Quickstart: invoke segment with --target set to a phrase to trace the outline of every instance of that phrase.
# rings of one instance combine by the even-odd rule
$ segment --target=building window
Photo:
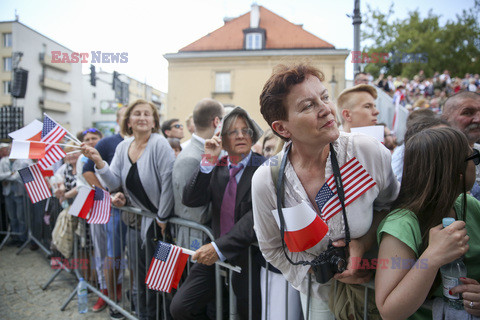
[[[3,43],[4,47],[12,47],[12,34],[10,33],[4,33],[3,36]]]
[[[215,88],[215,92],[223,93],[230,92],[231,92],[231,81],[230,72],[217,72],[216,75]]]
[[[262,48],[262,34],[260,33],[250,33],[246,34],[246,49],[249,50],[261,50]]]
[[[9,95],[11,91],[11,81],[3,81],[3,91],[5,95]]]
[[[3,59],[3,67],[4,71],[12,71],[12,58],[10,57],[8,57]]]

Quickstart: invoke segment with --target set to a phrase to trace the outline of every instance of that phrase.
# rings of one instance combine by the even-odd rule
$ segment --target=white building
[[[27,124],[35,119],[42,120],[44,111],[50,116],[74,134],[84,128],[83,116],[85,111],[82,101],[82,63],[52,63],[52,50],[71,55],[73,51],[36,31],[17,21],[5,21],[0,23],[1,44],[0,49],[0,58],[2,62],[0,73],[0,80],[2,84],[2,90],[0,96],[0,107],[14,106],[23,107],[23,125]],[[18,67],[29,71],[25,99],[12,99],[9,90],[12,78],[12,68],[16,64],[13,58],[18,54],[22,55]]]

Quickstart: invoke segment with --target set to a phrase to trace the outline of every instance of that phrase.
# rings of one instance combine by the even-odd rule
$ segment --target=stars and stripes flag
[[[48,198],[52,196],[51,192],[44,178],[41,173],[41,169],[39,168],[38,164],[34,164],[18,171],[23,182],[24,183],[32,203],[35,203]]]
[[[374,186],[377,184],[356,158],[352,158],[340,168],[340,173],[345,195],[345,206],[347,206]],[[342,210],[341,204],[337,192],[334,176],[332,175],[324,184],[316,196],[315,200],[320,211],[323,219],[327,221]]]
[[[39,166],[44,170],[45,170],[50,167],[61,159],[66,156],[65,152],[60,146],[56,145],[47,145],[45,152],[45,156],[43,158],[38,161]]]
[[[177,288],[179,282],[189,256],[182,252],[182,248],[174,245],[158,241],[156,251],[152,259],[145,281],[149,289],[166,292],[169,293],[172,288]]]
[[[48,115],[44,114],[43,128],[42,130],[41,137],[41,141],[46,142],[52,143],[56,143],[60,141],[67,133],[67,130],[53,120]]]
[[[93,206],[90,215],[89,219],[86,221],[90,224],[106,224],[110,219],[111,205],[111,201],[110,194],[106,191],[96,186],[95,187],[95,192],[93,200]]]

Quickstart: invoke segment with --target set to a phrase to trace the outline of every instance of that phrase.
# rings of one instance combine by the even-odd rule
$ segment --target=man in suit
[[[204,151],[204,147],[206,139],[211,139],[215,130],[220,124],[224,114],[224,109],[222,104],[215,100],[206,98],[198,102],[194,108],[193,115],[193,119],[195,130],[189,143],[178,156],[173,167],[172,177],[175,205],[175,215],[181,218],[196,222],[200,224],[210,224],[211,216],[210,207],[208,204],[198,207],[193,208],[185,206],[182,202],[183,196],[183,191],[192,176],[199,167]],[[177,245],[194,250],[198,250],[204,241],[202,232],[195,230],[189,231],[187,227],[179,227],[177,237]]]
[[[214,263],[218,260],[227,261],[243,268],[240,274],[234,272],[232,278],[232,284],[237,300],[237,309],[242,319],[249,319],[248,310],[248,291],[249,286],[248,275],[248,247],[257,240],[253,227],[253,219],[251,189],[251,178],[258,167],[265,161],[264,157],[251,151],[252,145],[259,139],[263,132],[241,107],[237,107],[224,118],[222,130],[206,141],[204,155],[201,164],[184,190],[183,201],[185,205],[194,207],[211,203],[212,207],[212,227],[216,241],[201,246],[191,258],[197,261],[186,280],[179,289],[173,299],[170,309],[173,319],[208,319],[206,312],[206,305],[215,298],[215,272]],[[260,253],[258,249],[252,248],[253,253],[252,266],[252,319],[261,319],[260,285],[259,274],[260,266],[257,260]],[[217,160],[222,148],[229,154],[218,161]]]

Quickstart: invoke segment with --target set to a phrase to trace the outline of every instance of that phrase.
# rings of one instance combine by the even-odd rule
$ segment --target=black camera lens
[[[347,264],[345,259],[339,256],[332,256],[330,262],[331,265],[333,270],[335,270],[334,274],[335,273],[341,273],[345,271],[346,269]]]

